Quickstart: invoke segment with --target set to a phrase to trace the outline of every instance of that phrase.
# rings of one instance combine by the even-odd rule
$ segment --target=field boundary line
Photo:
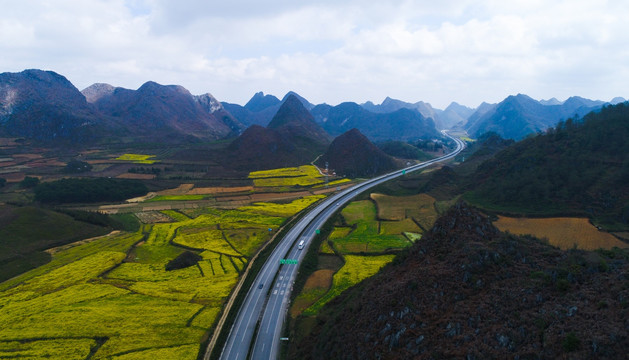
[[[274,242],[277,235],[281,233],[281,227],[256,253],[248,262],[245,271],[241,273],[241,277],[236,286],[233,290],[218,322],[215,328],[210,341],[205,351],[205,355],[202,359],[209,359],[216,345],[219,336],[236,299],[252,267],[259,255],[266,247]]]

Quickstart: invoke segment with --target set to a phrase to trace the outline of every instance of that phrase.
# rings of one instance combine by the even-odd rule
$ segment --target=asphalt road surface
[[[462,140],[451,137],[457,144],[456,150],[441,157],[374,178],[346,189],[329,197],[303,217],[287,234],[277,246],[260,271],[254,283],[248,292],[230,332],[221,354],[221,359],[277,359],[282,329],[288,309],[288,303],[299,265],[317,231],[334,212],[359,194],[386,181],[452,158],[458,154],[466,146]],[[297,264],[279,264],[282,259],[297,260]],[[298,245],[304,239],[304,248],[299,250]]]

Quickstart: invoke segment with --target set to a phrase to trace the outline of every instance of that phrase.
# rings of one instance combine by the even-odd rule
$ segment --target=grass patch
[[[326,294],[310,307],[304,311],[304,315],[315,315],[326,304],[345,290],[368,277],[372,276],[380,270],[385,265],[393,260],[394,255],[368,256],[361,256],[345,255],[345,265],[334,275],[332,288]]]

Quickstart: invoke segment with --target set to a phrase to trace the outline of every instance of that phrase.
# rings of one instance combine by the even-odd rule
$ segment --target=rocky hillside
[[[217,115],[211,110],[218,111],[217,103],[207,96],[203,97],[194,97],[184,87],[173,85],[164,86],[153,82],[147,82],[137,90],[132,90],[121,88],[112,88],[99,84],[84,90],[86,97],[93,100],[95,105],[103,114],[116,119],[128,129],[130,133],[140,137],[148,137],[165,141],[179,138],[220,139],[239,132],[242,126],[235,125],[234,119],[230,119],[229,126],[221,120],[227,113]]]
[[[629,343],[627,329],[629,316],[628,255],[620,252],[588,253],[579,251],[563,252],[532,238],[520,238],[500,233],[485,216],[462,202],[448,211],[420,241],[375,276],[350,289],[334,300],[320,313],[312,331],[298,342],[291,344],[288,358],[311,359],[495,359],[513,358],[528,359],[624,359]]]
[[[325,153],[319,159],[317,163],[320,167],[324,167],[327,161],[330,170],[334,170],[338,175],[345,176],[352,178],[361,177],[371,177],[401,167],[401,164],[392,157],[386,154],[372,143],[357,129],[352,129],[334,139]]]
[[[103,117],[65,77],[50,71],[32,70],[26,70],[19,73],[0,73],[0,135],[31,138],[36,140],[48,142],[60,140],[65,142],[84,143],[92,141],[99,136],[100,131],[105,124]]]

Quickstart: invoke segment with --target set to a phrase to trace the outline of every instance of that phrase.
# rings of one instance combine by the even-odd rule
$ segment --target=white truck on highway
[[[298,245],[298,249],[301,250],[303,249],[305,244],[305,240],[301,240]]]

